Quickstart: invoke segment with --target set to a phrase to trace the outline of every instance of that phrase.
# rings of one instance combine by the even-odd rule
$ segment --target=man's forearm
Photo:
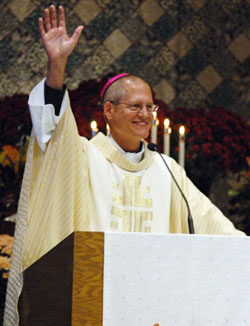
[[[49,60],[48,65],[48,67],[46,79],[46,84],[50,87],[59,90],[63,90],[65,72],[67,60],[67,58],[62,58],[64,59],[60,59],[52,60],[54,61]]]

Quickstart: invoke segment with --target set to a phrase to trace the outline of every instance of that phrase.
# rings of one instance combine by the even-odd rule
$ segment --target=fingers
[[[56,10],[54,5],[51,5],[50,8],[50,12],[51,24],[52,28],[58,27],[57,26],[57,19]]]
[[[53,28],[56,28],[57,26],[57,18],[56,9],[54,5],[49,6],[51,7],[45,9],[44,12],[44,21],[45,29],[43,29],[47,32]],[[62,12],[63,13],[63,17],[61,20],[65,19],[64,15],[64,11],[62,6],[60,6],[59,11],[59,26],[61,26],[60,24],[60,12]],[[40,29],[40,23],[39,24],[39,31]],[[39,22],[40,22],[40,18],[39,17]],[[65,27],[65,24],[64,25]]]
[[[47,32],[51,29],[50,17],[50,13],[49,9],[46,8],[44,12],[44,18],[45,24],[45,28]]]
[[[39,28],[40,33],[42,38],[43,38],[46,33],[43,25],[43,18],[39,18],[38,22]]]
[[[65,16],[64,9],[61,5],[59,8],[59,25],[60,27],[64,27],[64,28],[66,27],[65,22]]]
[[[49,6],[51,7],[45,9],[44,12],[44,19],[40,17],[38,21],[39,29],[42,38],[50,31],[53,29],[62,28],[66,31],[65,22],[65,15],[63,6],[59,6],[59,13],[58,24],[57,21],[57,16],[56,9],[54,5]],[[78,41],[84,27],[82,26],[78,26],[75,30],[71,38],[71,42],[72,42],[76,45]]]
[[[71,38],[75,44],[77,43],[84,28],[83,26],[78,26],[75,30]]]

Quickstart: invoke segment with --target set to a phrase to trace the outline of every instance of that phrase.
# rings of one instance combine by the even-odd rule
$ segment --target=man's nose
[[[138,113],[138,115],[143,116],[148,116],[149,112],[147,109],[147,106],[146,105],[142,105]]]

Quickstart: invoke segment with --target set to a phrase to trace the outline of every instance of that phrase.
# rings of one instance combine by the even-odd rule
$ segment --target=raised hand
[[[39,18],[39,29],[44,46],[48,55],[50,59],[66,57],[67,58],[71,53],[77,44],[79,38],[83,29],[83,26],[78,26],[71,37],[68,36],[65,23],[65,18],[64,9],[61,5],[59,8],[59,19],[57,23],[57,17],[56,10],[53,4],[49,9],[45,9],[44,14],[44,25],[43,22],[43,18]]]
[[[59,8],[59,19],[57,19],[57,15],[55,6],[53,4],[49,9],[45,9],[44,14],[44,20],[40,17],[38,22],[39,26],[39,29],[43,43],[49,59],[48,70],[46,82],[49,86],[57,88],[61,88],[63,86],[64,74],[67,61],[68,57],[72,52],[76,46],[78,42],[80,36],[84,26],[78,26],[71,37],[69,37],[66,29],[64,9],[61,5]]]

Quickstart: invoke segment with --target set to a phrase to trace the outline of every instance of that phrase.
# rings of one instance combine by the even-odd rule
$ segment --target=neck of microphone
[[[173,174],[165,160],[161,153],[159,152],[158,151],[157,145],[153,143],[149,143],[148,145],[148,149],[152,151],[154,151],[158,153],[162,159],[170,174],[176,185],[182,196],[182,197],[184,200],[185,201],[188,213],[188,222],[189,232],[190,234],[194,234],[195,233],[194,230],[193,220],[188,202],[176,179]]]

